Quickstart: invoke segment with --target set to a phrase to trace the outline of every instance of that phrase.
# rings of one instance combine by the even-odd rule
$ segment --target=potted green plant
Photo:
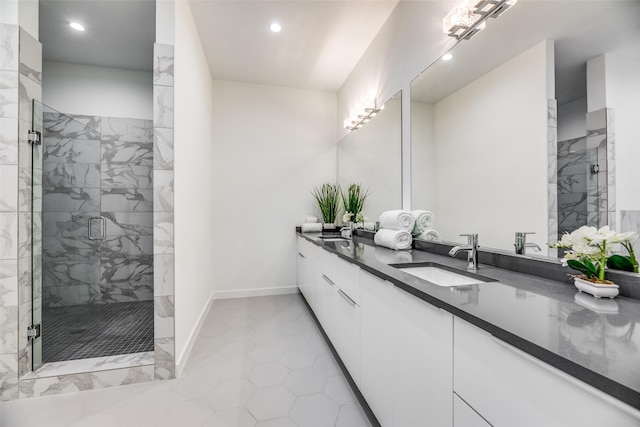
[[[362,213],[365,201],[368,196],[368,190],[363,190],[360,184],[354,183],[348,187],[346,194],[341,190],[341,195],[342,201],[345,212],[342,219],[345,224],[353,222],[359,223],[360,222],[364,222],[364,217]]]
[[[319,188],[314,187],[311,193],[314,197],[317,203],[322,216],[324,227],[328,229],[335,228],[335,223],[340,209],[339,204],[340,189],[337,184],[325,183]]]

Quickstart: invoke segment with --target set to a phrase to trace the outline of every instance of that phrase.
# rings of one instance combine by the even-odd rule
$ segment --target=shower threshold
[[[113,356],[98,357],[94,358],[62,361],[46,363],[34,372],[27,373],[20,379],[32,379],[61,376],[82,373],[86,373],[144,366],[153,365],[155,360],[153,351]]]

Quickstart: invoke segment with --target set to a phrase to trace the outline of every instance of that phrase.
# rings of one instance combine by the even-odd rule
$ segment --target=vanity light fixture
[[[84,26],[79,23],[75,22],[68,23],[71,28],[79,32],[84,32],[85,30]]]
[[[270,25],[270,30],[273,32],[277,33],[281,31],[282,29],[281,25],[276,22],[275,22]]]
[[[512,6],[517,3],[517,0],[470,0],[467,5],[461,6],[457,6],[448,13],[443,20],[443,29],[444,33],[459,40],[467,40],[486,27],[486,20],[489,18],[495,18],[499,16]]]
[[[359,129],[363,126],[379,113],[380,111],[384,109],[384,105],[378,106],[377,101],[374,99],[367,102],[364,106],[360,108],[356,114],[345,119],[343,124],[345,128],[351,131]]]

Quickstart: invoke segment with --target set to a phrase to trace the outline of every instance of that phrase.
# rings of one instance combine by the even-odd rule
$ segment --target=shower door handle
[[[106,220],[103,216],[99,216],[97,217],[90,217],[88,220],[88,238],[91,240],[104,240],[106,236]],[[92,228],[92,223],[96,220],[100,220],[101,222],[101,236],[96,238],[97,237],[93,237]]]

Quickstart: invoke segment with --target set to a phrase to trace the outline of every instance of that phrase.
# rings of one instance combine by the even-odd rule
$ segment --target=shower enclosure
[[[48,362],[153,351],[153,139],[152,120],[147,120],[65,114],[34,101],[31,134],[32,160],[32,253],[33,271],[42,273],[32,275],[32,332],[33,370]]]

